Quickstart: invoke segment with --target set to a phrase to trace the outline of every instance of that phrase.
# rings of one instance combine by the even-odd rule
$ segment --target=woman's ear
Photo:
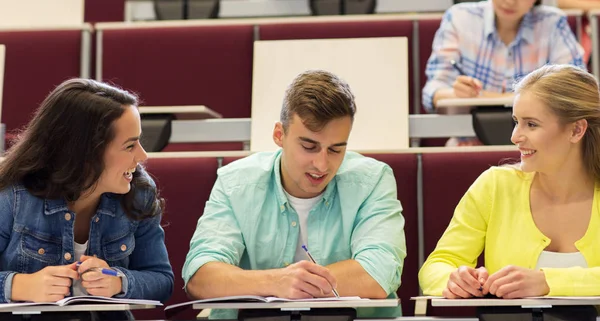
[[[576,143],[580,141],[582,139],[586,132],[588,127],[588,121],[584,119],[580,119],[582,120],[575,121],[573,124],[571,135],[571,139],[570,139],[572,143]]]

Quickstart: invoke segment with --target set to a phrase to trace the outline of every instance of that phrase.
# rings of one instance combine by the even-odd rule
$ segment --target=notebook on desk
[[[120,304],[143,305],[149,305],[160,306],[164,305],[160,301],[137,299],[110,298],[98,296],[71,296],[55,302],[32,302],[8,303],[0,304],[0,310],[7,309],[11,309],[16,307],[35,306],[62,306],[80,304]]]
[[[258,302],[269,303],[292,302],[312,302],[335,301],[357,301],[370,300],[368,299],[364,299],[356,296],[348,297],[338,297],[340,298],[332,297],[321,298],[299,299],[288,299],[276,297],[266,297],[258,296],[244,295],[242,296],[232,296],[215,298],[191,301],[186,302],[168,306],[164,309],[167,310],[184,306],[196,304],[201,303],[222,303],[245,302]]]

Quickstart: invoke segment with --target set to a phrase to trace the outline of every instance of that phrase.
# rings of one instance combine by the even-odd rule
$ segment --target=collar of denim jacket
[[[100,214],[109,216],[114,217],[116,216],[117,207],[120,203],[120,199],[109,193],[104,193],[101,197],[98,207],[96,211],[96,215]],[[70,211],[68,207],[67,203],[65,199],[44,199],[44,215],[52,215],[58,213],[64,213]]]

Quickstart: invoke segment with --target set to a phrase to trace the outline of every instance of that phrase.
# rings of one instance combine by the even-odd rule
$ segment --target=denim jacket
[[[78,260],[74,256],[74,235],[73,231],[76,214],[69,210],[65,199],[45,199],[34,196],[23,185],[13,185],[0,191],[0,291],[0,302],[9,302],[12,291],[12,278],[17,273],[34,273],[47,266],[68,265]],[[164,232],[160,225],[160,215],[140,221],[131,220],[126,215],[120,203],[121,195],[106,193],[102,196],[95,214],[91,219],[87,255],[95,256],[106,261],[109,266],[124,273],[122,292],[114,297],[167,301],[171,295],[174,287],[174,277],[164,241]],[[136,196],[136,200],[149,204],[151,195],[148,191],[140,191]]]

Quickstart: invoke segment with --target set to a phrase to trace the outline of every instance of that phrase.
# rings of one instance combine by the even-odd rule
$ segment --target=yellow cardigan
[[[422,267],[419,273],[419,282],[424,294],[429,295],[441,296],[451,273],[463,265],[474,267],[481,252],[485,249],[485,263],[490,275],[508,265],[512,265],[534,269],[541,253],[551,241],[535,225],[530,211],[529,192],[534,173],[526,173],[510,167],[493,167],[480,175],[460,201],[455,210],[453,218],[439,242]],[[543,268],[550,291],[549,296],[591,296],[600,295],[600,212],[598,200],[600,196],[600,188],[596,185],[589,226],[585,235],[574,244],[587,261],[588,268]]]

